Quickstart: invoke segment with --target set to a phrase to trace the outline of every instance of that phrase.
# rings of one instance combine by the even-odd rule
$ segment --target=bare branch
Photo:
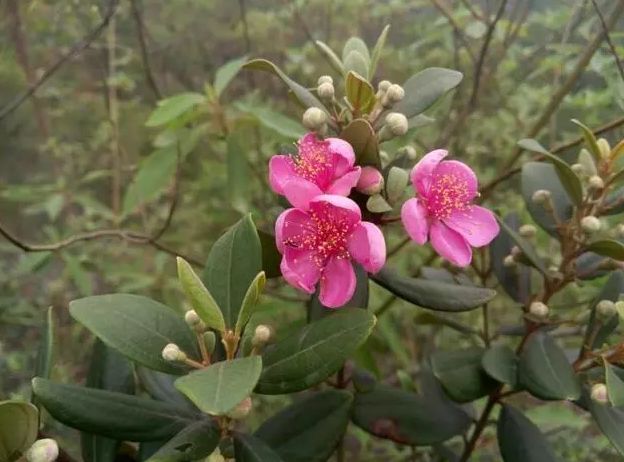
[[[448,11],[447,7],[438,0],[431,0],[431,2],[445,17],[454,31],[459,40],[461,41],[469,55],[472,62],[474,63],[476,59],[474,54],[466,37],[461,28],[457,23],[453,17],[451,11]]]
[[[158,85],[151,65],[147,44],[145,26],[140,6],[138,0],[131,0],[131,7],[132,15],[136,25],[137,33],[145,77],[147,83],[158,100],[163,99],[163,94]]]
[[[618,56],[616,48],[614,44],[611,39],[609,32],[609,28],[606,23],[604,17],[595,0],[591,0],[595,10],[599,18],[607,42],[615,60],[618,70],[623,81],[624,81],[624,68],[621,61]]]

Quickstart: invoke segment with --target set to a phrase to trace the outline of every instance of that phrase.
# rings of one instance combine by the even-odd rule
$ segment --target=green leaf
[[[443,68],[433,67],[424,70],[410,77],[403,85],[405,92],[405,97],[393,108],[397,112],[403,113],[408,119],[422,113],[436,102],[440,98],[448,92],[456,87],[463,80],[463,74],[457,71]]]
[[[481,362],[483,368],[488,375],[501,383],[507,384],[514,389],[517,385],[517,378],[518,358],[512,349],[505,345],[497,345],[489,348],[483,355]]]
[[[471,419],[462,409],[450,402],[430,394],[421,395],[405,391],[385,385],[377,384],[370,391],[356,393],[352,413],[352,420],[357,426],[374,435],[402,444],[421,446],[427,446],[442,442],[456,435],[464,433],[471,424]]]
[[[175,145],[156,150],[153,152],[141,162],[139,169],[129,186],[124,195],[123,204],[123,214],[127,215],[143,204],[158,198],[161,194],[174,178],[177,166],[177,148]]]
[[[339,369],[343,363],[369,336],[375,323],[375,317],[365,310],[357,308],[345,308],[320,320],[309,324],[267,349],[263,355],[264,368],[256,389],[256,393],[269,394],[282,394],[303,390],[321,382]]]
[[[327,113],[327,110],[321,102],[309,91],[307,89],[291,79],[273,63],[264,59],[253,59],[244,64],[245,69],[257,70],[272,73],[280,78],[289,88],[304,107],[318,107]]]
[[[471,310],[487,302],[495,297],[496,291],[487,288],[467,286],[436,281],[432,281],[419,278],[411,278],[400,276],[390,269],[386,267],[374,275],[371,275],[371,279],[398,297],[421,307],[439,311],[457,312]]]
[[[277,453],[261,440],[253,436],[237,432],[234,435],[234,449],[236,462],[282,462],[282,460]]]
[[[247,60],[247,56],[243,56],[243,57],[231,60],[218,68],[215,74],[214,87],[217,97],[221,95],[228,85],[239,72]]]
[[[151,397],[157,400],[166,402],[178,407],[182,410],[188,412],[198,412],[197,408],[181,393],[175,388],[174,383],[178,376],[174,376],[140,366],[136,368],[136,373],[142,386]]]
[[[239,102],[234,106],[241,111],[251,115],[261,124],[265,127],[289,139],[300,138],[306,131],[304,127],[298,122],[289,117],[284,115],[280,112],[274,111],[268,107],[256,104],[247,104]]]
[[[218,362],[204,369],[195,371],[176,380],[175,385],[177,389],[183,393],[200,409],[204,412],[213,415],[223,415],[230,411],[244,399],[250,395],[257,383],[262,369],[262,359],[257,355],[243,358]]]
[[[145,125],[149,127],[157,127],[168,123],[181,116],[185,113],[193,109],[197,106],[206,102],[206,97],[200,93],[186,92],[165,99],[158,102],[158,106],[150,115]]]
[[[518,142],[519,146],[530,151],[537,152],[545,156],[547,160],[553,164],[556,170],[558,177],[573,203],[579,206],[583,203],[583,189],[579,177],[574,173],[569,165],[564,161],[562,159],[546,150],[540,143],[533,139],[523,139]]]
[[[34,443],[37,438],[39,419],[39,414],[36,407],[29,403],[17,401],[2,401],[0,404],[0,460],[4,462],[12,462],[16,460]]]
[[[108,391],[55,383],[45,379],[34,378],[33,383],[33,391],[46,409],[56,420],[78,430],[101,435],[109,438],[130,441],[152,441],[170,438],[197,419],[197,414],[181,412],[178,408],[166,403]]]
[[[259,237],[250,215],[246,215],[216,241],[211,250],[203,273],[202,279],[223,313],[226,327],[230,328],[235,325],[244,298],[250,284],[262,269],[262,250]]]
[[[211,454],[218,445],[220,440],[220,430],[214,422],[210,421],[201,421],[192,424],[185,428],[164,445],[154,454],[147,459],[147,462],[182,462],[202,460]]]
[[[375,92],[371,84],[363,77],[359,74],[353,71],[349,71],[347,75],[345,84],[346,88],[346,95],[347,99],[354,109],[354,111],[360,111],[364,113],[368,113],[374,105],[376,100],[375,96]]]
[[[329,62],[333,69],[341,75],[345,75],[345,70],[341,60],[331,48],[325,43],[319,40],[316,40],[315,43],[320,52],[327,58]]]
[[[371,58],[370,62],[368,78],[371,80],[373,79],[381,56],[381,54],[385,45],[390,28],[390,25],[386,25],[379,36],[371,54]]]
[[[518,379],[520,384],[537,397],[546,400],[575,400],[579,398],[581,393],[580,382],[568,360],[565,354],[550,336],[543,332],[536,332],[528,340],[520,356],[518,371]]]
[[[46,320],[42,330],[41,341],[37,355],[37,361],[35,371],[35,376],[49,379],[53,362],[54,348],[55,325],[53,314],[53,307],[49,307],[46,313]]]
[[[370,61],[370,54],[367,46],[365,42],[361,38],[357,37],[350,37],[345,44],[343,48],[342,55],[343,62],[345,61],[348,55],[352,52],[356,52],[362,55],[367,64],[367,66]],[[363,75],[368,75],[366,74],[360,74]]]
[[[356,119],[344,128],[339,137],[349,143],[353,148],[356,155],[356,164],[363,166],[373,166],[380,169],[381,165],[379,155],[379,145],[376,134],[369,122],[363,119]]]
[[[500,451],[504,462],[556,462],[557,460],[548,442],[538,428],[526,417],[519,410],[507,405],[503,405],[497,425],[497,434]]]
[[[386,191],[389,203],[394,203],[402,197],[408,184],[409,178],[409,174],[405,169],[394,166],[391,166],[389,170],[387,178]]]
[[[608,394],[609,400],[613,406],[619,407],[620,406],[624,406],[624,382],[615,372],[613,367],[603,358],[605,371],[605,377],[606,385],[608,390]]]
[[[353,72],[359,75],[368,75],[369,66],[366,57],[361,53],[355,50],[351,50],[346,56],[343,61],[343,64],[346,72],[349,73]]]
[[[619,261],[624,261],[624,244],[616,240],[612,239],[605,239],[603,240],[599,240],[589,243],[585,250],[596,253],[596,254],[612,258]]]
[[[383,213],[391,211],[392,207],[385,199],[381,194],[376,194],[371,196],[367,200],[366,204],[366,208],[369,212],[376,213]]]
[[[283,460],[291,462],[325,462],[334,451],[342,437],[348,425],[353,397],[350,392],[343,390],[330,390],[318,392],[298,401],[277,413],[263,423],[254,435],[262,440],[276,451]]]
[[[551,235],[556,237],[558,236],[556,223],[551,213],[547,211],[542,205],[534,204],[532,198],[534,192],[541,189],[551,191],[555,214],[561,222],[566,222],[572,217],[573,205],[561,183],[553,165],[541,162],[529,162],[523,165],[521,175],[521,184],[522,194],[529,212],[534,221]]]
[[[624,457],[624,409],[612,407],[608,404],[599,403],[588,398],[586,400],[589,411],[602,432],[608,439],[616,450]]]
[[[572,122],[580,127],[583,133],[583,135],[586,144],[595,161],[600,162],[601,158],[601,154],[599,146],[597,145],[597,141],[595,136],[591,130],[586,126],[576,119],[571,119]]]
[[[239,136],[235,134],[230,134],[227,139],[227,161],[228,197],[232,208],[242,213],[247,213],[249,209],[250,187],[250,177],[251,177],[249,165],[246,156],[246,152],[241,144]]]
[[[198,315],[207,326],[221,332],[225,332],[225,322],[220,309],[216,302],[201,280],[196,274],[190,264],[181,257],[176,258],[177,263],[178,277],[187,299]]]
[[[239,336],[245,327],[251,317],[266,283],[266,277],[264,271],[260,271],[256,276],[250,285],[243,300],[236,324],[235,329],[235,334]]]
[[[313,295],[307,304],[308,311],[307,322],[316,321],[325,317],[330,316],[337,310],[349,307],[367,309],[369,300],[369,280],[368,273],[359,265],[355,263],[354,268],[356,279],[356,286],[352,298],[339,308],[326,308],[319,300],[318,292]]]
[[[85,326],[106,344],[132,360],[147,367],[164,372],[175,374],[182,374],[187,368],[172,364],[163,359],[161,353],[166,344],[174,343],[191,356],[198,357],[196,341],[192,333],[181,317],[165,305],[145,297],[127,294],[111,294],[88,297],[70,302],[70,312],[73,318]]]
[[[548,275],[547,270],[541,258],[537,254],[533,246],[510,227],[501,218],[497,216],[497,219],[502,229],[520,249],[527,262],[540,271],[544,275]]]
[[[431,366],[435,377],[439,380],[449,397],[455,401],[462,403],[469,402],[486,395],[499,385],[485,373],[481,365],[484,349],[474,347],[455,351],[441,351],[434,353],[431,357]]]

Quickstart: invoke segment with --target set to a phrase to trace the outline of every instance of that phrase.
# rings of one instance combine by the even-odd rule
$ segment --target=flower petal
[[[421,245],[427,242],[429,230],[429,220],[427,211],[417,198],[413,198],[406,201],[403,205],[401,211],[401,218],[403,225],[411,239]]]
[[[321,271],[313,260],[314,255],[314,251],[296,249],[285,247],[285,252],[280,265],[282,275],[289,284],[298,289],[310,294],[314,293],[315,287],[321,276]]]
[[[335,180],[329,187],[326,192],[328,194],[332,194],[344,196],[348,196],[350,194],[351,190],[357,183],[360,177],[361,171],[361,167],[356,167]]]
[[[439,221],[435,221],[431,225],[430,233],[431,243],[436,252],[441,256],[457,266],[464,267],[470,264],[472,256],[472,251],[467,241],[458,233]]]
[[[362,265],[365,270],[371,273],[375,273],[379,271],[385,263],[386,257],[386,247],[383,234],[377,226],[368,222],[361,222],[350,237],[348,243],[348,249],[350,254],[354,260]]]
[[[293,177],[294,173],[292,166],[292,161],[288,155],[273,155],[269,162],[269,183],[274,192],[278,194],[283,194],[283,184],[288,181]]]
[[[310,229],[311,229],[310,223],[311,219],[308,214],[298,209],[292,208],[286,210],[279,215],[275,224],[275,231],[276,245],[280,253],[284,253],[283,247],[285,241],[295,240],[300,240],[311,233]]]
[[[478,206],[471,206],[464,210],[459,210],[455,212],[448,218],[443,220],[445,224],[463,236],[466,241],[472,246],[479,247],[489,244],[498,234],[500,230],[499,225],[493,213],[488,209]]]
[[[335,176],[341,176],[353,167],[355,160],[355,154],[352,146],[346,141],[339,138],[328,138],[324,141],[327,142],[329,151],[334,154],[335,170]]]
[[[454,160],[440,162],[435,169],[431,177],[431,182],[430,186],[437,182],[440,190],[444,189],[450,183],[454,185],[453,192],[453,199],[465,203],[471,201],[477,195],[478,189],[478,181],[476,175],[473,170],[464,163]]]
[[[448,156],[448,151],[440,149],[428,152],[413,168],[410,174],[410,178],[415,191],[422,195],[426,195],[430,182],[430,178],[433,172],[444,157]]]
[[[332,195],[319,195],[310,201],[310,209],[322,216],[331,216],[333,220],[346,219],[353,227],[361,221],[361,211],[357,204],[352,200],[344,196]]]
[[[334,257],[329,260],[324,270],[320,280],[320,290],[319,299],[322,304],[329,308],[337,308],[342,306],[348,302],[353,296],[356,286],[356,276],[352,264],[349,259],[341,259]]]
[[[284,195],[293,207],[298,208],[303,210],[307,210],[312,199],[322,194],[322,192],[317,185],[303,178],[294,176],[287,181],[283,183],[282,187]]]

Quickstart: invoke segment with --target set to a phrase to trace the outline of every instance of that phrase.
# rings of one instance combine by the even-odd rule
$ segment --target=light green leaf
[[[157,127],[168,123],[179,117],[188,111],[192,110],[197,106],[206,102],[206,97],[200,93],[186,92],[165,99],[158,102],[158,106],[150,115],[145,125],[149,127]]]
[[[363,77],[359,74],[351,70],[347,73],[345,84],[347,101],[353,106],[354,111],[360,111],[363,113],[368,113],[373,107],[375,103],[375,92],[371,84]]]
[[[247,56],[243,56],[243,57],[231,60],[226,63],[217,69],[214,82],[214,88],[218,98],[232,80],[240,71],[247,60]]]
[[[227,139],[227,164],[228,186],[228,194],[231,207],[243,214],[248,212],[249,206],[250,184],[250,169],[247,161],[245,149],[242,146],[240,140],[236,134],[230,134]]]
[[[368,78],[371,80],[373,79],[384,47],[385,45],[390,28],[390,25],[386,25],[379,36],[375,45],[373,49],[370,62]]]
[[[250,285],[246,293],[241,306],[235,328],[235,334],[239,337],[252,315],[266,282],[266,277],[264,271],[260,271]]]
[[[235,104],[235,107],[241,111],[251,115],[260,123],[265,127],[289,139],[298,139],[306,132],[305,128],[298,122],[289,117],[266,106],[255,104],[247,104],[240,102]]]
[[[393,166],[389,169],[386,187],[387,198],[390,203],[394,203],[402,197],[408,184],[409,178],[409,174],[405,169]]]
[[[403,85],[405,92],[405,97],[394,107],[394,111],[402,113],[409,119],[423,112],[431,106],[440,98],[459,84],[463,78],[463,74],[457,71],[443,68],[432,67],[424,70],[410,77]]]
[[[38,430],[39,414],[36,407],[29,403],[17,401],[2,401],[0,404],[0,461],[14,462],[36,441]]]
[[[367,66],[370,62],[370,54],[368,48],[366,44],[361,38],[357,37],[350,37],[344,45],[342,53],[342,57],[343,63],[347,60],[348,55],[353,52],[357,52],[362,56],[365,61]],[[364,73],[360,75],[367,75],[367,73]]]
[[[392,207],[385,199],[381,194],[374,194],[367,199],[366,206],[367,210],[373,213],[383,213],[391,211]]]
[[[343,60],[343,64],[346,72],[353,72],[359,75],[368,75],[368,62],[365,56],[361,53],[355,50],[351,50],[346,56]]]
[[[593,157],[596,162],[600,162],[601,158],[601,152],[597,142],[596,138],[591,129],[576,119],[570,120],[575,124],[581,128],[585,142],[589,150]]]
[[[320,52],[327,58],[333,69],[341,75],[345,75],[345,70],[341,60],[336,54],[328,45],[318,39],[315,43]]]

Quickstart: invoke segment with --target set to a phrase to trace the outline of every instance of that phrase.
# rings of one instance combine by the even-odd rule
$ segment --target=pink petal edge
[[[322,304],[329,308],[339,308],[348,302],[353,296],[356,286],[356,276],[351,262],[347,259],[341,259],[333,257],[327,264],[320,279],[320,288],[319,299]]]
[[[436,221],[431,224],[430,234],[431,244],[438,254],[450,262],[460,267],[465,267],[470,264],[472,257],[472,251],[470,246],[466,240],[458,233],[450,228],[440,221]]]

